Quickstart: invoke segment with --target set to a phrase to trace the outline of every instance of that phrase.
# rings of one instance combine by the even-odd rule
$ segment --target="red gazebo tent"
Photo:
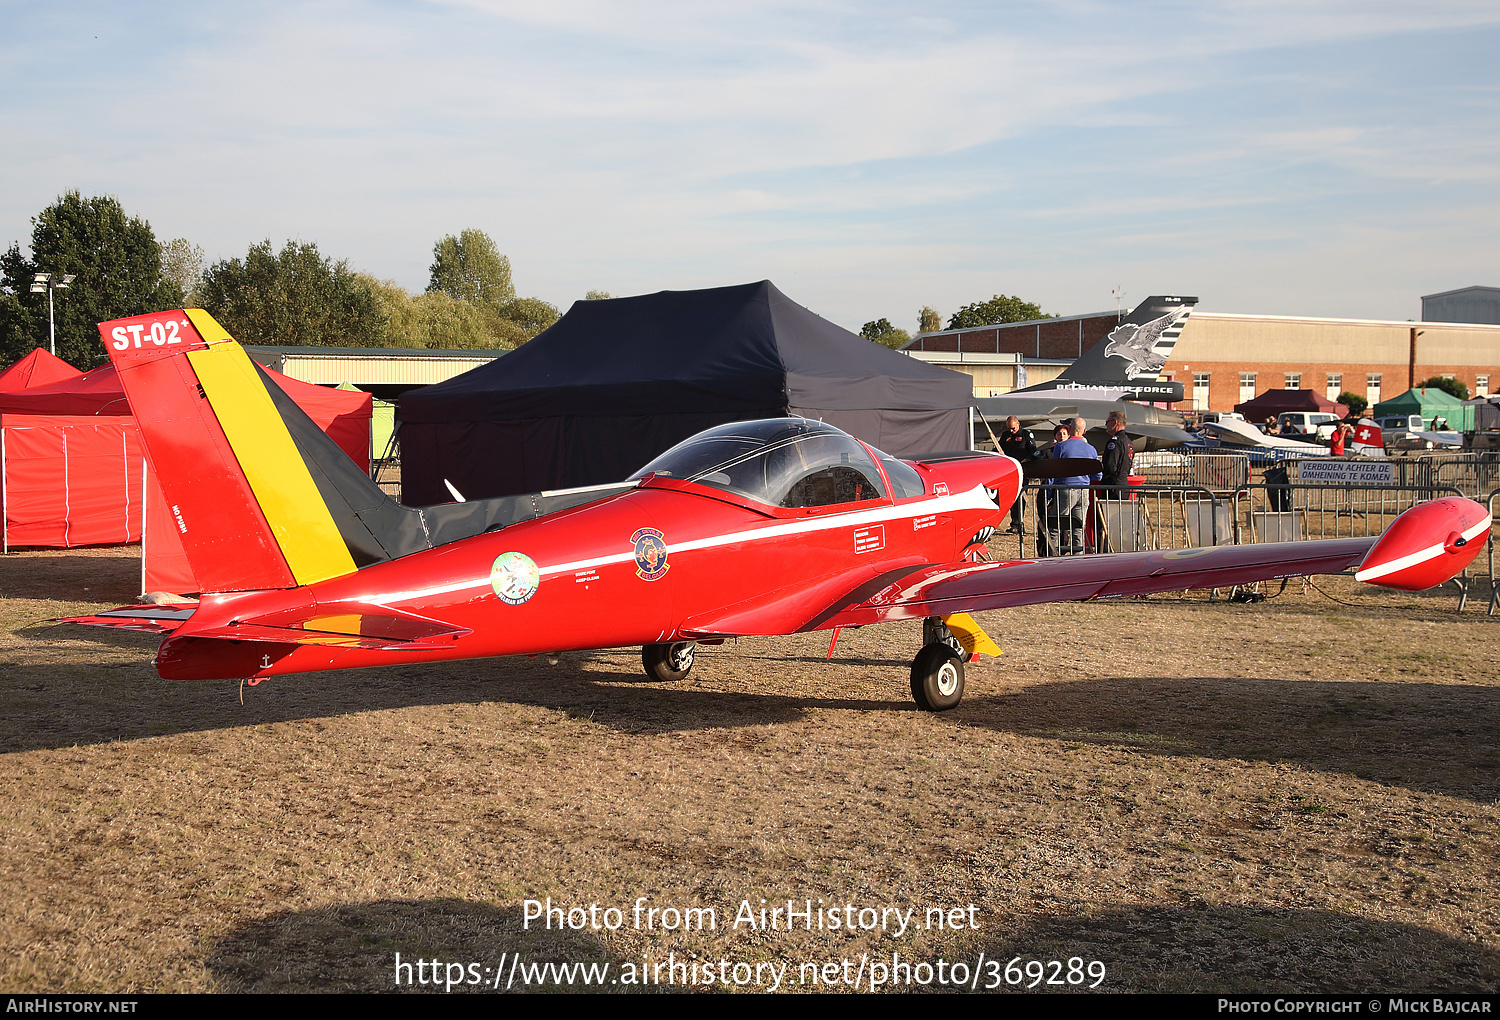
[[[0,393],[18,391],[75,378],[82,374],[70,364],[39,347],[0,374]]]
[[[1247,421],[1259,423],[1274,419],[1283,412],[1315,412],[1332,413],[1341,419],[1348,414],[1348,406],[1332,401],[1312,390],[1271,389],[1250,400],[1235,405],[1234,410],[1244,416]]]
[[[83,374],[38,348],[0,376],[0,476],[4,499],[4,546],[70,547],[143,541],[143,592],[160,591],[183,593],[197,591],[170,514],[143,459],[135,422],[114,367],[108,365]],[[267,369],[269,376],[363,469],[367,471],[372,400],[369,394],[307,384]]]

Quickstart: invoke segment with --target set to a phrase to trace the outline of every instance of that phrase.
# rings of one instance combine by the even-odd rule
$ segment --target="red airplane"
[[[207,313],[194,309],[146,315],[100,325],[203,594],[193,605],[135,605],[72,621],[164,633],[155,667],[167,679],[250,679],[315,670],[641,645],[646,672],[660,680],[681,679],[692,666],[695,645],[742,635],[775,635],[923,619],[925,641],[910,670],[913,697],[923,710],[952,709],[964,694],[964,649],[993,647],[965,613],[984,609],[1228,585],[1358,568],[1357,578],[1417,590],[1452,578],[1477,556],[1491,522],[1486,508],[1466,499],[1442,499],[1406,511],[1378,540],[1369,538],[984,562],[984,545],[1023,485],[1020,465],[1003,455],[968,451],[903,462],[819,422],[787,417],[722,425],[683,441],[621,484],[412,508],[393,502],[303,414]],[[1058,469],[1077,474],[1077,461],[1060,461]]]

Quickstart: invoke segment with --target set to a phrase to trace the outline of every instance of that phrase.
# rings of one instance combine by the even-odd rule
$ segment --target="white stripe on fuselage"
[[[971,510],[986,510],[999,513],[995,503],[982,485],[963,493],[925,499],[918,503],[884,506],[847,513],[832,513],[678,543],[667,543],[668,555],[798,534],[809,534],[833,529],[908,519],[938,513]],[[389,605],[474,589],[488,589],[491,583],[487,577],[357,600],[378,605]],[[634,560],[634,549],[618,553],[540,567],[540,575],[547,577]]]

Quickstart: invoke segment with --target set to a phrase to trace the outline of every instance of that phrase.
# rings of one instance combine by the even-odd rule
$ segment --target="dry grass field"
[[[461,964],[488,987],[517,960],[609,963],[611,981],[660,963],[728,964],[722,989],[759,965],[762,990],[784,963],[781,989],[809,988],[807,964],[851,963],[837,978],[869,982],[874,963],[965,963],[983,987],[1002,973],[983,961],[1101,961],[1106,991],[1500,990],[1500,622],[1475,605],[1458,617],[1454,592],[1397,596],[1332,578],[1256,605],[1211,604],[1206,593],[990,613],[983,619],[1007,654],[970,669],[964,704],[942,716],[916,712],[906,689],[915,625],[847,632],[826,664],[827,635],[749,640],[701,650],[693,675],[676,685],[646,682],[635,649],[565,655],[557,666],[525,658],[276,678],[254,688],[158,680],[150,637],[48,624],[48,618],[133,600],[138,563],[129,549],[10,554],[0,564],[0,987],[7,991],[393,991],[401,959]],[[740,901],[761,902],[914,911],[909,930],[771,930],[733,924]],[[525,916],[525,900],[621,910],[617,929],[550,930]],[[637,901],[649,908],[714,908],[714,930],[647,930],[631,923]],[[928,909],[958,907],[958,927],[925,928]]]

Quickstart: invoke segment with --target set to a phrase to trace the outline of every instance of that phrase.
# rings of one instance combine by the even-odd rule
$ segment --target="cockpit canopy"
[[[669,449],[631,477],[636,479],[651,475],[694,482],[769,505],[786,508],[815,507],[882,498],[885,494],[880,472],[864,446],[843,431],[820,422],[798,418],[777,418],[726,424],[698,434]],[[911,468],[882,456],[898,490],[897,498],[923,492],[920,480]],[[894,469],[903,469],[899,481]]]

